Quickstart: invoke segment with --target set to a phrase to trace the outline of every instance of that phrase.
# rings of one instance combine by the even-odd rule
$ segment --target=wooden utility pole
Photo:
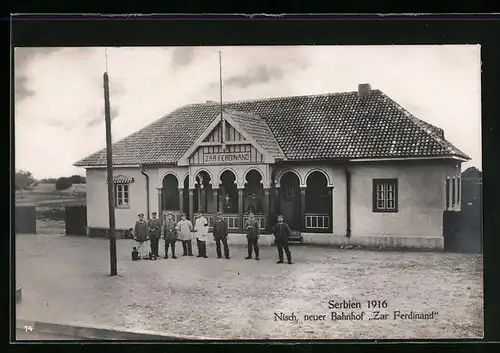
[[[219,52],[219,68],[220,88],[220,104],[221,124],[221,140],[223,151],[225,148],[225,123],[223,115],[223,88],[222,67],[222,54],[220,50]]]
[[[114,194],[113,166],[112,157],[111,120],[109,90],[109,79],[106,71],[103,76],[104,86],[105,119],[106,137],[107,171],[108,200],[109,216],[109,230],[108,237],[109,235],[110,263],[110,272],[111,276],[117,275],[117,263],[116,244],[115,221]]]

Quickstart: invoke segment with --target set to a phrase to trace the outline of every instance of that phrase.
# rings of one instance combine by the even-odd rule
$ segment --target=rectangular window
[[[293,189],[292,187],[288,187],[286,188],[285,197],[288,198],[293,198]]]
[[[452,206],[453,208],[456,204],[456,179],[454,176],[452,179]]]
[[[115,184],[114,188],[115,194],[115,207],[129,207],[129,184],[117,183],[119,184]]]
[[[450,181],[449,176],[446,180],[445,189],[446,207],[447,210],[450,206],[450,191],[449,193],[450,187]]]
[[[398,212],[398,179],[373,179],[373,212]]]

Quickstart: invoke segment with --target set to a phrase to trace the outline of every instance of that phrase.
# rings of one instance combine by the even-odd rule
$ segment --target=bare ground
[[[23,291],[23,300],[16,308],[17,318],[66,324],[94,325],[229,339],[314,339],[386,339],[477,338],[483,335],[483,264],[481,255],[428,252],[389,252],[298,246],[292,247],[294,265],[277,265],[275,247],[261,248],[261,261],[244,260],[245,247],[231,246],[232,260],[214,258],[215,249],[208,247],[209,259],[180,257],[176,259],[132,262],[130,256],[132,240],[118,240],[118,276],[109,277],[109,248],[106,239],[41,235],[16,235],[16,281]],[[329,300],[355,300],[362,303],[364,309],[343,311],[369,314],[374,311],[365,307],[368,300],[387,300],[388,307],[379,311],[391,314],[388,320],[330,321]],[[393,310],[422,312],[439,311],[434,320],[393,320]],[[274,313],[295,313],[299,322],[275,322]],[[303,321],[304,314],[326,314],[326,321]]]

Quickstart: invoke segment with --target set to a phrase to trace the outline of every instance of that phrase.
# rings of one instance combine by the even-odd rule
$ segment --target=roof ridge
[[[403,112],[403,115],[420,128],[424,132],[430,136],[433,140],[433,141],[437,143],[446,150],[450,151],[454,154],[458,154],[458,149],[453,146],[448,145],[444,142],[449,142],[443,137],[437,136],[437,133],[428,127],[430,125],[431,127],[436,128],[442,130],[442,129],[414,116],[414,115],[401,105],[391,98],[382,92],[381,93],[382,97],[388,100],[400,110]],[[423,126],[427,124],[428,126]]]
[[[340,95],[357,94],[359,91],[346,91],[344,92],[334,92],[315,94],[292,95],[286,96],[278,96],[262,98],[254,99],[249,99],[229,101],[223,102],[223,105],[230,104],[244,103],[261,102],[275,100],[282,100],[294,98],[320,97],[335,96]],[[184,107],[189,106],[212,105],[221,103],[219,102],[206,101],[206,102],[195,103],[191,103],[187,105],[184,105]],[[370,93],[382,93],[382,91],[378,89],[372,89]]]
[[[266,120],[260,116],[259,115],[248,112],[226,108],[224,108],[225,111],[233,115],[239,116],[242,117],[257,118],[261,120]]]

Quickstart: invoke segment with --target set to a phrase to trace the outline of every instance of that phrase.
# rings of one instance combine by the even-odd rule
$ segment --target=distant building
[[[117,228],[123,230],[131,228],[138,212],[173,212],[177,218],[182,211],[192,217],[199,213],[206,214],[212,223],[215,211],[222,211],[232,233],[230,240],[236,242],[244,239],[242,227],[248,211],[253,211],[258,219],[263,233],[269,232],[278,212],[282,213],[292,229],[301,233],[305,243],[328,244],[343,244],[348,236],[351,244],[399,247],[443,248],[443,210],[460,211],[460,183],[461,163],[471,158],[447,141],[442,130],[415,117],[379,90],[373,90],[363,83],[356,92],[276,98],[224,103],[222,118],[219,104],[212,102],[186,105],[113,145],[115,203]],[[96,232],[108,227],[106,171],[106,152],[102,150],[79,161],[74,165],[86,168],[88,219],[89,230]]]
[[[462,179],[461,220],[461,230],[467,250],[475,252],[482,252],[482,172],[474,167],[468,167],[462,174]]]

